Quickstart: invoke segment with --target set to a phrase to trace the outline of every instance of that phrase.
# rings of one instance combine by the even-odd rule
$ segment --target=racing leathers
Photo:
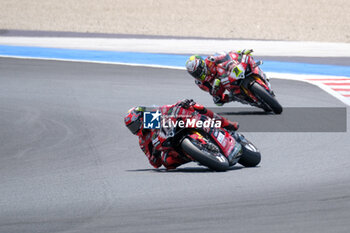
[[[204,60],[207,67],[207,73],[204,80],[195,79],[195,83],[203,90],[208,92],[212,95],[214,103],[220,106],[226,103],[234,100],[234,96],[240,94],[241,90],[236,81],[240,79],[244,78],[245,72],[247,65],[251,65],[252,68],[255,63],[250,54],[254,50],[244,50],[242,51],[231,51],[227,53],[217,54],[208,57]],[[229,90],[229,94],[225,94],[225,90]]]
[[[150,163],[153,167],[158,168],[163,165],[166,169],[174,169],[179,166],[186,163],[192,161],[185,156],[181,156],[178,152],[173,149],[166,148],[162,147],[160,141],[166,140],[166,136],[163,134],[161,129],[143,129],[141,134],[139,134],[139,141],[140,147],[147,157]],[[232,122],[214,113],[210,110],[199,104],[197,104],[191,100],[184,100],[172,105],[168,105],[157,107],[154,111],[158,110],[164,116],[174,116],[174,114],[177,116],[192,116],[194,113],[199,115],[203,115],[212,119],[221,121],[221,126],[226,129],[231,130],[238,130],[238,122]]]

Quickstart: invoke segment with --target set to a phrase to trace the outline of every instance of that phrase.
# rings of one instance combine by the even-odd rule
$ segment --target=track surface
[[[194,86],[193,82],[185,71],[109,65],[0,58],[0,153],[0,232],[36,232],[252,232],[350,232],[350,156],[349,133],[246,133],[245,135],[258,146],[262,153],[263,159],[260,167],[247,169],[239,167],[224,173],[215,173],[191,163],[172,172],[152,169],[138,146],[137,138],[130,134],[123,124],[123,116],[128,109],[135,105],[169,104],[185,98],[192,98],[207,106],[213,106],[211,98]],[[283,106],[344,106],[340,102],[316,87],[306,83],[283,80],[271,80],[279,100]]]

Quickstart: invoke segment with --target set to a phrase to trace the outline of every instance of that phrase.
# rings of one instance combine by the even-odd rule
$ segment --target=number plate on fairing
[[[243,66],[240,64],[236,66],[231,70],[231,71],[229,75],[231,78],[238,79],[243,79],[244,77],[245,70]]]
[[[217,137],[218,142],[222,144],[225,138],[224,134],[220,132],[219,133]]]

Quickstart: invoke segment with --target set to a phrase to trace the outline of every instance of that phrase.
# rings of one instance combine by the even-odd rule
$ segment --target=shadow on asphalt
[[[240,111],[236,112],[216,112],[217,114],[222,115],[275,115],[275,114],[271,112],[257,111]]]
[[[166,168],[154,169],[139,169],[127,170],[125,171],[132,172],[149,172],[168,173],[216,173],[216,171],[214,171],[208,168],[202,167],[186,167],[184,168],[179,168],[170,170],[164,169]],[[247,169],[246,167],[240,166],[234,166],[223,172],[228,172],[243,169]],[[258,168],[260,166],[258,166],[254,168]]]

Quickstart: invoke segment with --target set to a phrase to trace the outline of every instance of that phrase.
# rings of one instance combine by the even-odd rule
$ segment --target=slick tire
[[[270,94],[269,94],[267,90],[257,83],[255,82],[250,88],[251,91],[266,105],[276,114],[281,114],[283,110],[282,106],[279,103],[276,99],[275,97]],[[266,111],[268,111],[268,109],[263,109]]]
[[[261,159],[261,155],[257,148],[250,142],[249,141],[245,139],[244,141],[240,142],[242,146],[242,155],[238,162],[240,164],[246,167],[254,167],[258,165],[260,163]]]
[[[206,151],[202,150],[194,143],[190,140],[190,139],[186,138],[181,142],[181,148],[196,161],[203,165],[208,167],[209,168],[216,171],[225,171],[229,169],[229,163],[226,157],[222,155],[218,156],[215,156]]]

